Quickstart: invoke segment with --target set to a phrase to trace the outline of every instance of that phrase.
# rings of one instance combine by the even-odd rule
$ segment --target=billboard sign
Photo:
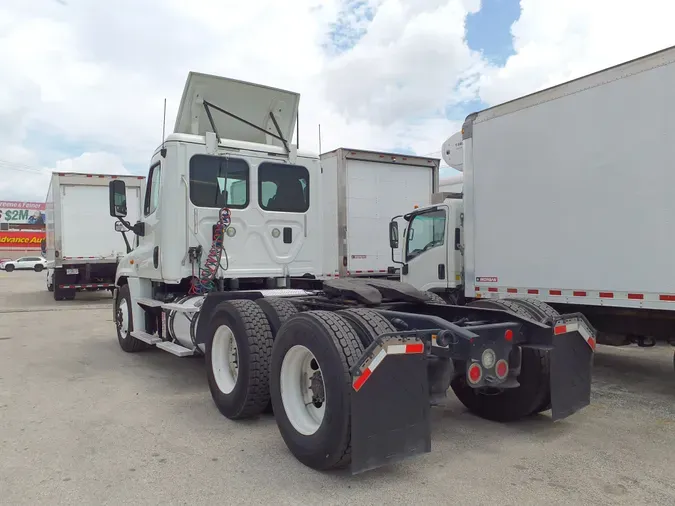
[[[0,201],[0,223],[6,223],[14,225],[30,224],[33,225],[43,225],[45,222],[45,203],[33,202],[5,201]]]
[[[0,250],[5,249],[36,250],[40,250],[43,239],[45,239],[45,231],[0,231]]]

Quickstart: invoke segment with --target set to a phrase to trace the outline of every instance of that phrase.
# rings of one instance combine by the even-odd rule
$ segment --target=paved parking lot
[[[554,424],[545,416],[505,426],[472,417],[453,397],[433,412],[432,454],[355,477],[342,473],[317,473],[303,466],[287,451],[271,416],[248,422],[231,422],[220,415],[210,399],[202,359],[181,359],[157,350],[128,355],[119,349],[115,336],[109,293],[79,295],[75,301],[55,302],[45,288],[44,272],[0,273],[0,504],[308,504],[430,504],[531,505],[584,504],[675,504],[675,381],[671,347],[602,349],[597,353],[592,405],[579,414]]]

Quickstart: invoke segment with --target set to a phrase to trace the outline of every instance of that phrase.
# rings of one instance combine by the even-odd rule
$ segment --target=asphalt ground
[[[230,422],[216,410],[207,387],[203,358],[178,358],[156,349],[136,354],[122,353],[116,340],[109,293],[78,294],[76,300],[56,302],[46,290],[45,273],[0,271],[0,505],[123,504],[199,505],[204,504],[350,504],[605,505],[675,505],[675,377],[672,348],[666,345],[648,349],[599,347],[595,360],[592,405],[565,420],[553,423],[547,414],[513,424],[492,423],[470,415],[453,396],[432,412],[432,453],[354,477],[345,472],[318,473],[301,465],[287,450],[271,415],[244,422]]]

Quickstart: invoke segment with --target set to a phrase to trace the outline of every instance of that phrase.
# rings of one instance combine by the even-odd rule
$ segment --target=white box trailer
[[[145,178],[141,176],[132,176],[74,173],[53,173],[46,200],[46,232],[45,251],[48,262],[47,289],[53,291],[55,300],[72,299],[77,291],[113,290],[118,259],[128,252],[122,235],[115,230],[115,219],[109,216],[108,204],[109,182],[114,179],[123,179],[129,189],[128,211],[130,219],[136,221],[140,218],[142,186]]]
[[[461,131],[443,144],[443,156],[448,164],[464,171],[463,209],[457,199],[438,197],[436,202],[464,214],[463,228],[464,296],[469,299],[534,298],[564,312],[582,312],[599,331],[599,343],[653,345],[658,338],[674,341],[672,329],[675,316],[675,221],[675,199],[671,198],[675,182],[675,125],[671,112],[675,107],[675,46],[468,116]],[[424,285],[435,273],[419,265],[413,285]],[[430,252],[425,252],[418,261],[430,263]]]
[[[392,276],[396,270],[388,240],[388,224],[392,217],[406,213],[413,207],[429,205],[431,194],[438,190],[440,160],[433,158],[342,148],[321,155],[323,203],[324,243],[325,277],[363,277]],[[394,259],[400,259],[400,249],[394,252]]]

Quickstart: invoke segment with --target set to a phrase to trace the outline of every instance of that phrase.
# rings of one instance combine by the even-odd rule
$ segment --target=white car
[[[0,263],[0,269],[3,269],[7,272],[11,272],[15,270],[33,270],[37,272],[40,272],[47,267],[47,261],[45,258],[38,256],[28,256]]]

